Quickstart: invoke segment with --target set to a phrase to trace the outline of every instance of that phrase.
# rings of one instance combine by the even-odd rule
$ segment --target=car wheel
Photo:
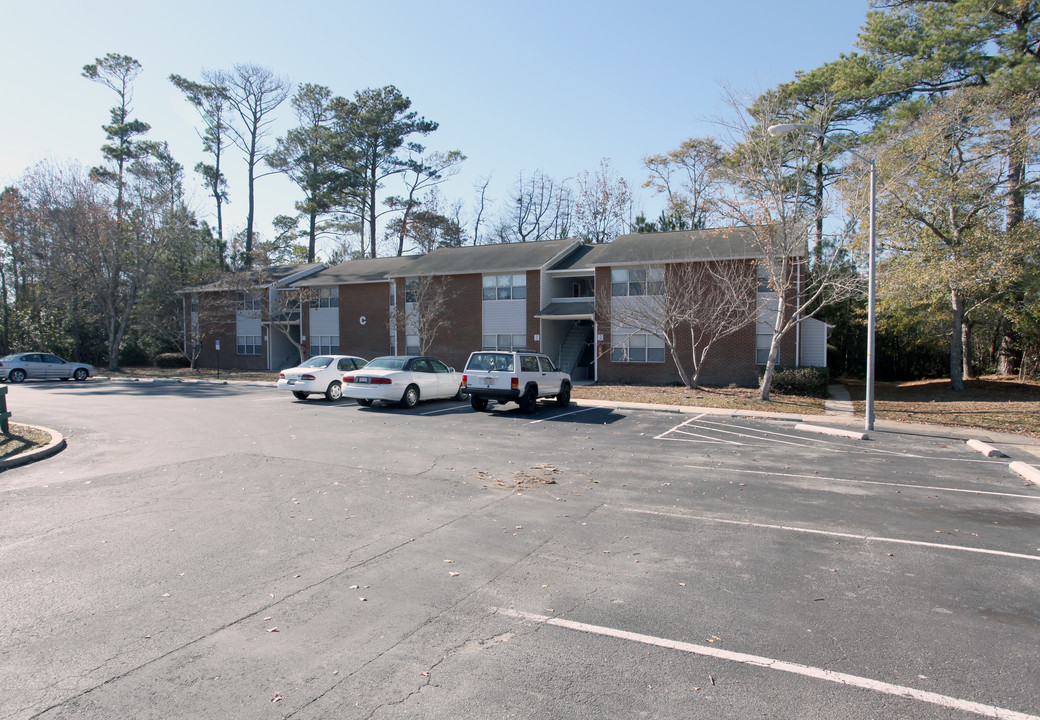
[[[86,369],[82,368],[77,368],[73,374],[73,378],[77,381],[83,381],[87,379],[88,373]]]
[[[366,407],[370,407],[373,403],[373,399],[357,399],[356,402],[361,406]]]
[[[460,382],[460,386],[454,396],[452,396],[451,400],[459,401],[463,399],[464,395],[462,391],[462,386]]]
[[[300,400],[305,400],[309,397],[309,393],[297,391],[293,391],[293,396]]]
[[[337,401],[341,399],[342,395],[342,388],[341,383],[337,381],[332,381],[324,394],[327,401]]]
[[[537,399],[537,390],[535,386],[529,385],[521,397],[518,402],[521,412],[526,413],[532,413],[535,407]]]
[[[480,412],[486,410],[488,406],[488,400],[485,398],[479,397],[475,395],[470,395],[470,402],[471,406],[475,411]]]
[[[414,408],[417,404],[419,400],[419,390],[417,386],[413,385],[409,385],[406,389],[399,403],[401,407],[408,409]]]
[[[21,369],[15,369],[9,372],[9,378],[10,382],[15,383],[19,383],[23,382],[26,378],[26,372]]]
[[[556,397],[556,402],[558,406],[563,407],[569,406],[570,402],[571,386],[568,384],[563,384],[560,391]]]

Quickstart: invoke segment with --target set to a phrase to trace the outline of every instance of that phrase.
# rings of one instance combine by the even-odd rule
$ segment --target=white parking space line
[[[446,408],[420,413],[419,414],[423,416],[435,415],[448,412],[454,412],[462,410],[468,406],[469,405],[457,405]]]
[[[901,457],[949,462],[974,463],[993,463],[991,459],[974,458],[970,457],[960,458],[928,456],[874,447],[852,446],[847,442],[837,441],[799,435],[711,420],[702,420],[704,414],[689,419],[663,432],[653,439],[683,441],[700,443],[711,442],[717,443],[722,440],[711,435],[702,435],[690,432],[688,427],[710,433],[718,433],[737,436],[757,441],[761,444],[780,444],[811,448],[823,448],[853,454],[874,454],[889,455]],[[704,440],[694,439],[686,440],[684,436],[695,438],[704,438]],[[787,438],[790,440],[782,440],[777,438]],[[677,434],[681,437],[670,437]],[[722,428],[736,428],[731,430]]]
[[[1028,495],[1005,492],[987,491],[911,484],[850,478],[841,478],[832,476],[799,474],[709,466],[685,465],[687,468],[731,473],[759,475],[775,477],[788,477],[796,479],[825,480],[844,483],[878,485],[908,489],[958,493],[1035,500],[1040,500],[1040,496]]]
[[[624,508],[628,512],[698,521],[791,532],[864,541],[917,546],[938,549],[999,556],[1036,561],[1040,561],[1040,556],[1004,551],[904,539],[862,535],[801,527],[777,525],[691,515],[634,508]]]
[[[736,652],[622,630],[510,609],[492,607],[490,611],[503,616],[534,622],[580,632],[699,655],[730,662],[734,662],[793,674],[884,694],[927,703],[955,710],[1001,720],[1040,720],[1040,716],[1032,715],[1003,708],[867,678],[761,656]]]
[[[553,416],[550,418],[544,418],[537,420],[531,421],[527,424],[535,424],[547,421],[548,420],[555,420],[559,418],[598,409],[603,409],[605,408],[589,407]]]

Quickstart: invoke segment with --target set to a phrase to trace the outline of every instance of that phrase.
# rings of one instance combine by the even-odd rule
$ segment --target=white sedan
[[[284,370],[279,373],[278,390],[290,390],[297,399],[304,400],[311,394],[323,394],[327,400],[336,401],[342,397],[342,376],[344,372],[349,372],[363,367],[367,361],[361,357],[337,355],[322,355],[313,357],[296,367]]]
[[[343,396],[355,399],[360,405],[369,406],[377,399],[386,403],[396,403],[405,408],[413,408],[421,400],[429,400],[441,398],[461,399],[461,385],[462,375],[438,360],[423,356],[385,356],[374,359],[358,372],[343,376]]]

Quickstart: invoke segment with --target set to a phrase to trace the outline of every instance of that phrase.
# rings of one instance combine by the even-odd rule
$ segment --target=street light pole
[[[785,135],[797,129],[805,130],[833,143],[869,166],[870,201],[869,206],[869,250],[868,273],[868,320],[865,407],[865,430],[870,431],[874,430],[875,372],[875,331],[876,319],[875,296],[875,229],[876,183],[875,162],[810,125],[797,123],[771,125],[767,132],[774,137]]]

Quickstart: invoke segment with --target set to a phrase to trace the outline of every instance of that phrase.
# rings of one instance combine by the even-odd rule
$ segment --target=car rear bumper
[[[471,395],[476,397],[500,402],[505,401],[505,402],[516,401],[521,395],[520,391],[516,389],[512,389],[506,390],[490,388],[473,388],[465,387],[460,390],[465,395]]]
[[[343,385],[342,392],[344,399],[380,400],[394,402],[399,401],[404,393],[404,386],[397,384],[388,384],[382,385],[347,383]]]

